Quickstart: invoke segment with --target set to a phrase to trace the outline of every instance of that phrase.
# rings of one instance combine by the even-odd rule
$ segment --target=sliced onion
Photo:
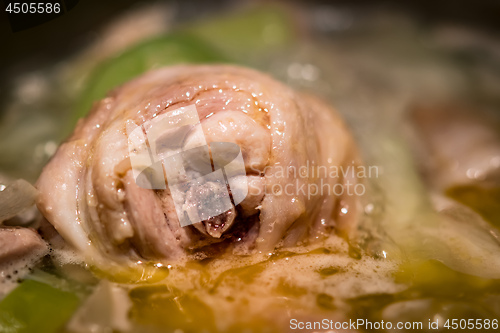
[[[4,184],[0,184],[0,189],[4,188],[0,192],[0,223],[13,217],[34,205],[38,192],[36,188],[28,182],[22,179],[19,179],[8,185]]]
[[[385,197],[383,218],[380,222],[386,234],[402,249],[403,257],[435,259],[452,269],[464,273],[485,278],[500,278],[500,231],[488,223],[478,214],[467,207],[441,196],[430,198],[417,172],[408,149],[404,144],[394,138],[381,136],[373,136],[373,143],[378,152],[376,163],[381,166],[381,175],[378,180],[378,185]],[[390,256],[399,256],[396,252]]]
[[[422,229],[422,242],[425,247],[424,251],[432,258],[441,261],[447,266],[457,271],[468,274],[485,278],[500,279],[500,231],[488,223],[478,214],[469,208],[453,201],[442,197],[435,197],[433,200],[439,215],[439,219],[434,227]]]

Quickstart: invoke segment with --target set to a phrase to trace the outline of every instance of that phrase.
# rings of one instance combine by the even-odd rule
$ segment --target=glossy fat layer
[[[328,193],[312,195],[300,190],[302,185],[325,182],[332,186],[347,179],[330,178],[322,179],[310,174],[299,177],[283,177],[283,170],[312,164],[337,167],[353,163],[356,159],[355,149],[348,131],[341,120],[331,108],[315,98],[298,93],[265,75],[249,69],[231,66],[179,66],[152,71],[118,88],[95,106],[89,116],[79,122],[73,134],[59,149],[40,177],[37,186],[41,193],[38,205],[42,212],[64,238],[94,261],[99,257],[109,257],[118,262],[136,261],[145,259],[170,261],[187,258],[194,250],[224,242],[236,241],[240,249],[266,251],[273,250],[278,244],[293,245],[301,241],[325,236],[335,228],[348,229],[356,215],[355,199],[351,197],[337,197]],[[194,227],[180,227],[168,190],[154,191],[138,187],[131,174],[128,149],[127,126],[131,124],[148,126],[148,121],[178,108],[195,104],[207,142],[222,141],[237,143],[241,149],[252,188],[261,191],[251,191],[242,205],[243,216],[257,212],[258,227],[241,225],[251,221],[247,218],[237,218],[225,234],[231,235],[239,222],[247,237],[227,240],[210,237]],[[339,200],[348,213],[339,217],[337,212]],[[288,191],[275,191],[288,185]]]

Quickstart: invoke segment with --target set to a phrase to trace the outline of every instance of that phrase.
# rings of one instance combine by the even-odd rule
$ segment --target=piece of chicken
[[[353,167],[357,161],[357,154],[349,132],[335,111],[317,99],[297,92],[257,71],[233,66],[217,65],[213,66],[178,66],[152,71],[118,88],[97,104],[88,116],[80,121],[71,137],[62,144],[39,178],[37,186],[41,194],[37,204],[42,213],[63,237],[97,266],[104,267],[110,261],[124,263],[142,260],[168,262],[212,256],[222,251],[243,254],[259,251],[271,251],[276,248],[326,236],[336,229],[345,229],[352,225],[356,212],[356,197],[350,194],[356,181],[351,171],[345,177],[331,176],[331,168]],[[223,170],[225,183],[213,179],[203,182],[186,183],[182,181],[216,173]],[[185,167],[178,173],[171,167],[178,164]],[[223,198],[229,205],[222,205]]]
[[[49,253],[49,247],[34,229],[30,228],[16,227],[5,227],[1,226],[0,231],[0,297],[7,294],[17,286],[17,282],[30,272],[30,271],[45,255]]]

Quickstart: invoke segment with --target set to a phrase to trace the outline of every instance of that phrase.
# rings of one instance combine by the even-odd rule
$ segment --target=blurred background
[[[2,86],[1,92],[5,92],[7,80],[20,71],[26,71],[68,56],[86,44],[97,38],[102,28],[115,18],[126,12],[150,3],[158,3],[158,1],[149,1],[123,0],[119,1],[105,0],[79,0],[73,9],[53,20],[25,30],[13,33],[5,12],[1,12],[0,29],[0,39],[2,45],[0,75]],[[398,11],[414,17],[422,24],[432,25],[436,24],[453,23],[495,35],[500,32],[500,1],[492,0],[442,0],[438,1],[426,0],[408,0],[404,1],[392,0],[339,0],[335,1],[288,1],[302,6],[313,7],[331,6],[337,8],[368,11],[373,10]],[[259,1],[205,1],[201,0],[185,1],[160,1],[168,4],[168,16],[177,22],[184,22],[238,7],[245,3],[254,3]]]

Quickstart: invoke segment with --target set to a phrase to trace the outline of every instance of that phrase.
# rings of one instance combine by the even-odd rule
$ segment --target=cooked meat
[[[15,262],[33,258],[39,258],[48,253],[48,246],[34,230],[29,228],[0,228],[0,267],[9,264],[15,264]]]
[[[454,185],[460,185],[483,181],[500,182],[500,146],[499,123],[498,119],[480,110],[469,110],[465,107],[454,104],[438,104],[429,106],[418,106],[412,109],[411,120],[416,131],[417,141],[420,145],[421,160],[427,163],[423,168],[427,177],[434,186],[445,189]]]
[[[41,238],[34,229],[18,227],[0,227],[0,298],[8,293],[17,286],[17,281],[29,273],[31,268],[40,261],[41,258],[49,253],[49,247]]]
[[[327,236],[333,230],[351,225],[356,213],[356,200],[353,196],[332,194],[331,188],[336,184],[354,183],[356,179],[323,176],[310,170],[301,175],[301,167],[340,167],[357,163],[357,154],[348,130],[334,110],[313,97],[298,93],[265,75],[249,69],[222,66],[179,66],[152,71],[118,88],[96,105],[87,118],[80,120],[73,134],[58,150],[39,178],[37,186],[41,193],[38,202],[39,209],[65,239],[99,266],[106,267],[105,258],[124,263],[136,260],[156,260],[169,262],[196,257],[201,253],[213,253],[214,248],[237,252],[244,248],[256,251],[271,251],[276,247]],[[338,217],[339,206],[349,207],[348,213]],[[238,171],[238,156],[242,156],[243,171]],[[172,164],[182,166],[179,172],[172,172]],[[258,232],[256,237],[241,236]],[[316,185],[315,192],[311,192],[310,184]],[[163,163],[156,163],[154,155]],[[202,176],[209,180],[200,182]]]

